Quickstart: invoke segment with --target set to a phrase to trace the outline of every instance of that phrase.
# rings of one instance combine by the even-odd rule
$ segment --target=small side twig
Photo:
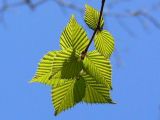
[[[102,0],[101,11],[100,9],[100,14],[97,26],[93,33],[93,34],[90,41],[89,42],[89,43],[86,48],[81,54],[81,60],[84,60],[85,57],[89,48],[89,47],[91,44],[98,30],[99,31],[100,30],[100,26],[103,13],[104,6],[105,4],[105,0]]]

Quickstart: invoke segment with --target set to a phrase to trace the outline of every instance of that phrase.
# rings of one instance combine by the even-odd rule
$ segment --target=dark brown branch
[[[89,43],[86,48],[81,54],[81,59],[82,61],[85,57],[89,48],[89,47],[91,44],[98,30],[99,32],[100,28],[100,27],[102,16],[105,3],[105,0],[102,0],[101,8],[100,13],[99,19],[98,22],[96,29],[95,29],[90,41],[89,42]]]

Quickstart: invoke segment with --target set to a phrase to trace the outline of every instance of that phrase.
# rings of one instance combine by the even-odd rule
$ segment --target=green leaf
[[[56,86],[60,85],[64,83],[64,80],[60,79],[61,75],[61,73],[59,72],[53,76],[52,73],[53,67],[54,57],[57,55],[55,54],[59,52],[57,51],[51,51],[47,53],[42,59],[38,65],[38,68],[36,73],[34,77],[30,82],[31,83],[40,83],[46,85],[52,86]]]
[[[85,95],[83,99],[83,101],[85,101],[87,103],[113,103],[111,98],[110,95],[110,89],[108,87],[107,88],[105,84],[99,83],[91,76],[88,74],[86,73],[82,75],[82,77],[85,81],[86,86],[85,91]]]
[[[85,5],[86,9],[85,10],[85,15],[84,19],[86,23],[91,29],[95,30],[97,26],[99,20],[100,12],[92,7],[88,5]],[[102,29],[104,24],[104,20],[102,16],[100,23],[100,29]]]
[[[42,78],[40,79],[33,78],[31,82],[30,80],[30,83],[40,83],[46,85],[54,87],[53,86],[55,87],[61,85],[63,85],[65,83],[66,79],[60,79],[61,73],[60,72],[58,73],[52,77],[51,76],[50,74],[47,74],[43,76],[43,80]],[[47,76],[48,75],[50,76]]]
[[[112,88],[111,77],[112,79],[112,72],[111,65],[109,59],[107,59],[98,52],[96,50],[94,51],[88,52],[88,53],[85,58],[83,62],[83,64],[84,70],[97,80],[97,82],[102,83],[103,83],[108,86],[109,84],[109,88]]]
[[[69,80],[65,81],[65,84],[61,86],[59,86],[52,88],[52,100],[55,110],[55,115],[59,114],[59,113],[68,109],[72,107],[76,104],[80,102],[84,96],[85,90],[85,83],[83,79],[79,80]]]
[[[109,58],[111,55],[114,49],[114,39],[110,33],[108,31],[104,30],[102,31],[98,31],[96,35],[94,40],[95,46],[95,47],[97,50],[99,52],[107,58]]]
[[[57,52],[56,56],[54,58],[53,67],[53,71],[52,69],[53,73],[52,74],[54,75],[59,72],[61,72],[61,76],[60,79],[75,79],[78,75],[80,71],[81,71],[83,66],[82,64],[83,64],[81,60],[80,59],[80,53],[79,53],[76,51],[72,49],[68,48],[68,49],[60,51],[61,52]]]
[[[77,22],[74,16],[72,16],[69,23],[68,24],[62,34],[60,40],[60,44],[62,49],[73,48],[74,50],[78,50],[80,52],[84,51],[84,50],[88,44],[89,42],[87,35],[85,31]]]
[[[54,51],[50,52],[44,56],[40,63],[39,64],[38,69],[35,76],[31,81],[31,83],[36,82],[44,84],[51,86],[57,86],[59,84],[64,83],[61,81],[68,79],[74,79],[78,76],[80,71],[81,71],[83,66],[81,65],[83,64],[81,60],[80,59],[80,53],[75,51],[69,48],[68,49],[59,51]]]
[[[37,71],[34,77],[31,81],[32,82],[38,82],[42,83],[47,84],[48,79],[49,79],[52,74],[53,60],[57,52],[58,51],[51,51],[49,52],[43,57],[38,66]]]

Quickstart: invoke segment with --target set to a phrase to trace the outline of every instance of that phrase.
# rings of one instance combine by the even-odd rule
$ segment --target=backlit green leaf
[[[110,95],[110,91],[109,86],[108,88],[105,84],[99,83],[91,76],[88,74],[86,73],[82,75],[82,77],[85,81],[86,86],[85,91],[85,95],[83,99],[83,101],[85,101],[87,103],[113,103],[111,98]]]
[[[112,88],[111,77],[112,79],[112,72],[111,65],[109,59],[107,59],[98,52],[96,50],[94,51],[88,52],[88,53],[83,62],[84,70],[97,80],[98,82],[103,83],[107,85],[109,85],[110,88]]]
[[[72,16],[69,23],[68,24],[62,34],[60,40],[60,44],[62,49],[73,48],[75,50],[79,50],[77,51],[81,52],[85,49],[89,42],[88,37],[87,39],[87,35],[85,31],[77,22],[74,16]]]
[[[66,83],[61,86],[54,87],[52,90],[52,100],[55,110],[55,115],[56,115],[63,111],[67,110],[67,109],[72,107],[76,104],[80,102],[84,96],[85,90],[85,83],[83,79],[79,80],[68,80],[64,82]]]
[[[86,7],[85,12],[85,18],[84,19],[86,23],[91,29],[95,30],[97,26],[99,20],[100,12],[92,7],[88,5],[84,6]],[[104,24],[104,20],[102,16],[100,23],[100,28],[102,29]]]
[[[94,40],[95,46],[95,47],[97,50],[98,51],[107,58],[109,58],[111,55],[114,49],[114,40],[112,36],[108,31],[104,30],[102,31],[98,31],[96,35]]]
[[[52,51],[50,52],[49,52],[43,57],[38,66],[37,72],[36,73],[34,77],[31,81],[32,82],[38,82],[42,83],[47,84],[48,79],[49,79],[52,74],[53,62],[53,60],[57,52],[58,51]]]
[[[109,59],[113,51],[114,47],[114,42],[113,38],[110,33],[105,30],[102,30],[104,22],[103,17],[101,20],[100,28],[96,35],[94,39],[95,45],[96,50],[87,53],[83,60],[81,60],[81,54],[85,49],[89,42],[87,35],[84,29],[77,23],[76,19],[72,16],[68,24],[62,34],[60,39],[60,43],[62,50],[58,51],[52,51],[46,54],[39,63],[37,71],[34,77],[31,82],[35,82],[51,86],[52,88],[52,100],[55,110],[55,115],[56,115],[72,107],[80,102],[93,103],[113,103],[110,95],[110,91],[112,87],[112,83],[111,80],[112,76],[112,72],[111,65]],[[99,18],[100,13],[95,9],[90,6],[86,5],[85,21],[92,30],[96,29]]]
[[[61,52],[57,52],[56,56],[54,57],[53,68],[53,75],[54,75],[59,72],[61,72],[61,77],[59,78],[64,79],[72,79],[76,78],[76,75],[77,77],[79,73],[82,69],[82,61],[80,61],[80,53],[79,53],[76,51],[72,49],[68,48],[68,49],[60,51]]]
[[[29,83],[39,83],[50,86],[56,86],[54,87],[61,85],[63,85],[65,83],[66,79],[61,79],[60,76],[61,78],[61,74],[59,71],[57,74],[51,77],[51,75],[49,74],[44,75],[43,78],[39,79],[33,78],[31,82]],[[47,76],[48,75],[50,76]]]

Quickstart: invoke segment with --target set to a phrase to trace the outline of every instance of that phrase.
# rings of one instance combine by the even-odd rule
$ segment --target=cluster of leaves
[[[72,107],[80,102],[93,103],[114,103],[111,98],[110,93],[111,88],[112,90],[112,85],[111,81],[112,73],[111,65],[109,59],[113,51],[114,47],[114,42],[113,38],[109,32],[103,29],[104,21],[103,17],[101,20],[100,28],[97,32],[94,39],[95,50],[87,52],[84,58],[85,59],[81,59],[82,52],[83,52],[89,43],[89,40],[85,31],[82,26],[78,24],[74,16],[72,16],[68,24],[65,28],[60,38],[60,42],[61,50],[57,51],[51,51],[46,54],[42,59],[39,64],[38,69],[34,77],[30,82],[36,82],[51,86],[52,88],[52,100],[55,110],[55,115],[56,115],[65,110]],[[99,19],[100,12],[88,5],[86,5],[85,20],[86,24],[92,29],[95,30],[98,23]]]

